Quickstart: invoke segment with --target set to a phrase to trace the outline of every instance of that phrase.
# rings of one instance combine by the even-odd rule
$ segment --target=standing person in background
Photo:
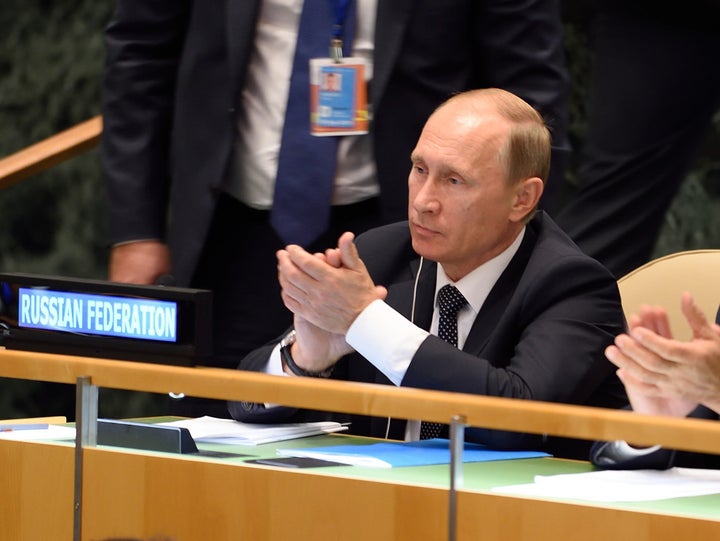
[[[720,104],[720,70],[716,67],[720,56],[720,33],[717,26],[720,15],[720,4],[712,0],[691,0],[682,5],[644,0],[597,0],[592,49],[593,55],[587,135],[579,171],[579,190],[557,217],[557,222],[584,251],[604,264],[619,278],[650,260],[666,213],[682,182]]]
[[[562,30],[557,0],[505,1],[356,0],[229,0],[222,2],[179,0],[118,0],[116,12],[106,31],[108,56],[103,85],[104,130],[100,153],[108,187],[111,254],[110,280],[148,284],[169,273],[178,285],[212,289],[214,295],[215,366],[234,367],[244,354],[279,334],[292,320],[282,303],[276,276],[275,250],[295,241],[311,252],[333,243],[345,229],[360,232],[373,226],[402,219],[406,214],[408,157],[427,117],[449,95],[470,88],[492,86],[508,89],[539,109],[553,129],[554,146],[551,188],[559,184],[568,147],[565,137],[568,81],[563,54]],[[364,59],[370,120],[368,134],[343,136],[335,150],[309,150],[302,154],[308,161],[293,171],[310,168],[314,158],[330,154],[337,159],[326,208],[331,208],[327,222],[317,236],[306,235],[314,210],[291,229],[301,240],[278,234],[274,220],[278,195],[290,199],[316,191],[316,186],[292,193],[276,187],[283,132],[296,126],[284,120],[294,78],[293,57],[305,47],[303,11],[312,10],[328,18],[327,28],[320,33],[328,44],[334,27],[344,30],[345,55]],[[184,399],[173,410],[185,415],[226,414],[225,403],[211,404]]]

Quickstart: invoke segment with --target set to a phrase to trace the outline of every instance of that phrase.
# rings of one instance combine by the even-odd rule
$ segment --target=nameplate
[[[0,273],[0,344],[9,349],[15,349],[184,365],[200,364],[212,354],[212,295],[210,291],[166,286],[152,286],[125,284],[107,281],[15,273]]]

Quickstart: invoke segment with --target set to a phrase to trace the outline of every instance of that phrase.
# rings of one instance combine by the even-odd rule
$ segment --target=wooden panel
[[[317,472],[285,470],[261,466],[242,466],[96,450],[88,450],[85,456],[87,480],[84,485],[83,538],[168,536],[178,539],[318,540],[342,539],[346,541],[388,541],[428,539],[442,539],[447,533],[447,493],[444,489],[327,476]]]
[[[55,539],[72,539],[73,526],[74,456],[72,447],[57,445],[1,440],[0,445],[0,469],[2,480],[0,484],[0,540],[44,541]]]
[[[407,541],[448,539],[448,492],[435,487],[329,476],[318,471],[296,471],[246,465],[232,465],[89,449],[85,459],[89,476],[84,486],[85,497],[83,539],[133,536],[144,538],[162,535],[177,539],[224,539],[279,540]],[[631,539],[635,541],[676,541],[680,539],[716,539],[720,534],[720,521],[706,520],[638,511],[497,495],[478,491],[461,491],[458,500],[458,541],[534,541]]]
[[[8,156],[0,160],[0,189],[8,187],[28,177],[43,171],[92,148],[97,145],[102,131],[102,118],[98,116]]]
[[[470,426],[567,436],[595,440],[626,439],[640,445],[662,444],[672,448],[720,453],[720,422],[638,415],[631,412],[561,404],[358,383],[323,380],[315,378],[291,378],[225,369],[202,367],[192,368],[0,349],[0,376],[75,384],[78,376],[90,376],[93,384],[104,387],[161,393],[182,392],[194,396],[233,400],[263,401],[307,408],[380,416],[447,422],[455,416],[462,416]]]

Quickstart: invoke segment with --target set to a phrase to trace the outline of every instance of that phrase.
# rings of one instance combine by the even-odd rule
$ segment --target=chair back
[[[685,291],[690,292],[709,320],[715,321],[720,303],[720,249],[710,249],[678,252],[655,259],[632,271],[617,281],[626,318],[637,312],[641,305],[661,305],[668,311],[673,336],[678,339],[686,340],[692,337],[691,330],[681,311],[680,304],[681,294]]]

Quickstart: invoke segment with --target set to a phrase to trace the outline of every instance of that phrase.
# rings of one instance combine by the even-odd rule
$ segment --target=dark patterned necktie
[[[438,293],[438,300],[440,315],[439,319],[438,336],[443,340],[457,347],[458,343],[458,338],[457,315],[460,309],[467,304],[467,301],[457,288],[451,284],[447,284],[440,289]],[[441,423],[421,422],[420,439],[428,439],[441,437],[445,429],[446,425]]]
[[[309,59],[328,57],[332,30],[335,22],[333,7],[336,3],[326,0],[305,0],[301,16],[280,150],[277,176],[271,216],[271,223],[283,241],[307,247],[328,227],[337,155],[338,137],[320,137],[311,135],[310,130]],[[355,20],[355,6],[349,3],[344,24],[343,50],[346,57],[351,51]]]

